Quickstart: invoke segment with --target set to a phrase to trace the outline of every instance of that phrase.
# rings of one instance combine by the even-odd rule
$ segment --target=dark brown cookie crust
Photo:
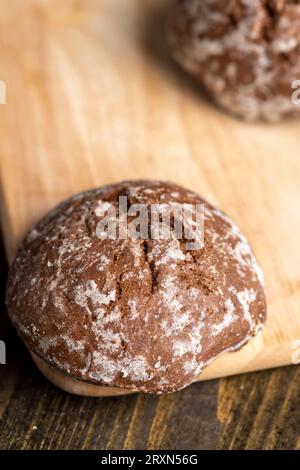
[[[63,203],[49,214],[28,234],[18,252],[10,272],[7,291],[7,302],[10,318],[27,347],[49,363],[71,376],[96,384],[120,387],[151,393],[173,392],[195,381],[205,366],[221,353],[241,346],[261,329],[266,317],[266,303],[261,272],[246,240],[229,218],[197,195],[174,184],[155,181],[128,181],[79,194]],[[100,240],[96,235],[99,210],[117,206],[119,195],[128,195],[129,205],[137,202],[149,205],[153,203],[176,204],[180,203],[205,204],[205,228],[204,248],[187,252],[185,244],[173,237],[169,240]]]
[[[247,120],[255,120],[278,121],[284,117],[300,116],[300,107],[292,103],[292,82],[300,79],[300,0],[176,0],[171,12],[168,30],[169,42],[175,58],[184,68],[196,76],[205,86],[216,103],[226,110]]]

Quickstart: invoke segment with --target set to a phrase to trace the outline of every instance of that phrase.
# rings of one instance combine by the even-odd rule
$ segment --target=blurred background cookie
[[[300,78],[300,2],[285,0],[175,0],[171,11],[168,28],[168,38],[174,57],[186,70],[194,75],[205,87],[215,102],[225,110],[246,120],[263,120],[276,122],[286,117],[300,115],[299,110],[292,101],[292,83]]]

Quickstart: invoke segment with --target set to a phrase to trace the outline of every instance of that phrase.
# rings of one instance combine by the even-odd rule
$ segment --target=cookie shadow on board
[[[140,45],[142,54],[156,66],[160,68],[164,79],[168,80],[173,86],[177,87],[182,91],[190,95],[199,102],[199,106],[204,104],[213,108],[217,109],[204,88],[195,77],[191,76],[178,65],[173,58],[167,42],[167,22],[170,9],[172,6],[172,1],[170,2],[164,2],[160,5],[145,9],[145,14],[141,21],[140,38]]]

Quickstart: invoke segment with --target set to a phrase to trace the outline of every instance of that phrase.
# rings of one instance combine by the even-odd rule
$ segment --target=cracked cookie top
[[[97,384],[127,388],[143,392],[160,393],[176,391],[195,381],[205,366],[223,352],[239,348],[260,330],[266,318],[266,304],[261,271],[245,238],[229,218],[197,195],[174,184],[155,181],[128,181],[79,194],[61,204],[36,225],[28,234],[18,252],[10,272],[7,293],[7,302],[10,318],[28,348],[52,365],[75,378]],[[156,204],[170,209],[170,229],[168,237],[156,239],[151,236],[150,218],[146,238],[137,238],[129,229],[130,223],[116,239],[99,237],[99,223],[106,219],[117,226],[121,218],[119,206],[120,197],[127,198],[127,212],[136,203],[150,210]],[[199,246],[189,245],[183,235],[179,239],[175,230],[178,204],[202,205],[204,210],[203,243]],[[131,213],[128,221],[135,221]]]

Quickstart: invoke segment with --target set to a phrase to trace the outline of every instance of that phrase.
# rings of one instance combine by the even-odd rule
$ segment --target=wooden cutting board
[[[176,67],[171,60],[164,39],[164,25],[167,2],[162,0],[18,0],[11,2],[1,0],[0,37],[0,79],[6,83],[7,104],[0,106],[1,204],[2,224],[8,258],[12,260],[18,243],[29,227],[58,202],[78,191],[127,178],[155,178],[171,180],[194,190],[216,204],[234,219],[249,239],[265,274],[269,308],[269,317],[264,333],[239,352],[225,355],[209,367],[203,375],[204,379],[282,365],[300,361],[300,122],[291,122],[278,125],[245,124],[223,114],[208,103],[194,82]]]

